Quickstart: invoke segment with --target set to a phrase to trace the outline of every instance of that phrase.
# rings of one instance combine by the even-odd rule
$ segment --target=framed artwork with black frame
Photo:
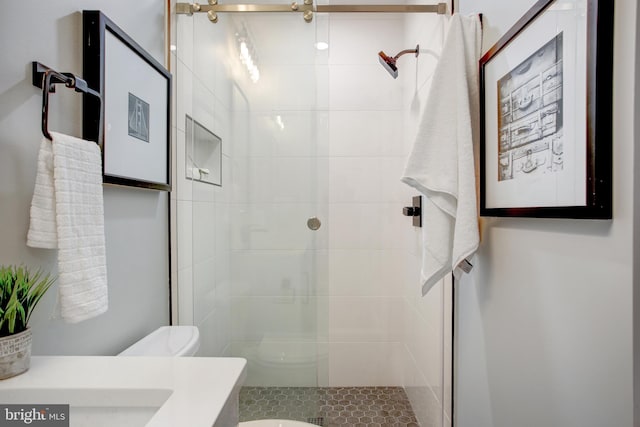
[[[480,215],[487,216],[611,219],[612,215],[612,106],[613,2],[606,0],[540,0],[480,59],[480,113],[481,117],[480,172]]]
[[[103,139],[100,143],[103,155],[103,178],[105,183],[140,187],[167,191],[171,191],[170,155],[171,151],[170,136],[171,74],[156,60],[112,21],[100,11],[83,11],[83,73],[89,86],[99,88],[103,98]],[[85,95],[83,102],[83,135],[85,139],[96,140],[101,111],[99,103]]]

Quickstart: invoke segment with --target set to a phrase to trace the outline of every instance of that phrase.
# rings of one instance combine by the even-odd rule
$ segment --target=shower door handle
[[[321,221],[316,217],[312,217],[307,220],[307,226],[310,230],[314,231],[318,230],[321,226]]]

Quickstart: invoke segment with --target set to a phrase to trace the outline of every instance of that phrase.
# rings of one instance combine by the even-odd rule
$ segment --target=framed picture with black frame
[[[608,0],[571,1],[567,0],[540,0],[480,59],[480,114],[481,118],[480,153],[480,216],[612,219],[612,112],[613,2]]]
[[[112,21],[100,11],[83,11],[83,73],[89,86],[99,88],[104,103],[101,113],[100,103],[86,95],[83,100],[83,138],[96,141],[100,117],[102,113],[103,138],[100,142],[103,155],[103,181],[107,183],[167,191],[171,190],[170,156],[171,152],[170,136],[171,74],[156,60]]]

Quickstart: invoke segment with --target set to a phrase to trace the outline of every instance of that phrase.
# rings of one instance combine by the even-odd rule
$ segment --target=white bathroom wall
[[[613,125],[613,221],[595,221],[560,219],[531,219],[485,218],[482,222],[482,243],[476,258],[474,271],[459,284],[457,297],[456,424],[461,427],[553,426],[630,426],[639,424],[633,417],[633,348],[633,263],[634,205],[635,135],[634,130],[637,113],[634,97],[637,79],[636,60],[637,2],[633,0],[615,1]],[[531,0],[500,2],[489,0],[460,0],[460,13],[484,12],[484,51],[490,48],[535,2]]]
[[[172,195],[172,203],[176,213],[177,249],[174,253],[174,261],[177,265],[177,298],[178,323],[196,325],[200,328],[201,346],[198,354],[202,356],[220,356],[225,353],[230,342],[230,198],[232,183],[230,148],[233,141],[230,120],[230,111],[232,100],[232,86],[227,62],[227,23],[223,22],[213,26],[204,16],[189,17],[173,15],[175,31],[173,40],[177,48],[172,54],[172,64],[176,78],[175,141],[175,178],[177,189]],[[186,139],[186,114],[222,139],[222,186],[217,186],[185,178],[189,160],[186,156]]]
[[[26,236],[29,220],[29,208],[34,185],[38,149],[42,135],[40,129],[42,92],[31,84],[31,61],[36,60],[59,70],[82,74],[82,9],[100,9],[159,61],[164,63],[164,2],[159,0],[142,0],[134,4],[103,1],[62,0],[55,3],[29,0],[18,3],[5,3],[0,14],[0,51],[2,55],[0,76],[0,264],[23,264],[57,272],[56,251],[26,248]],[[69,325],[58,319],[52,319],[57,288],[52,289],[38,307],[31,321],[34,331],[34,354],[115,354],[154,329],[169,322],[169,252],[168,193],[111,186],[104,186],[105,222],[110,309],[107,313],[79,324]],[[51,130],[81,136],[81,96],[60,88],[51,98],[49,125]]]
[[[403,123],[404,108],[403,79],[394,80],[378,62],[377,54],[381,49],[392,56],[406,47],[404,37],[404,16],[395,14],[334,14],[329,17],[329,226],[329,373],[331,386],[403,386],[405,300],[402,296],[407,278],[407,254],[413,243],[413,229],[410,219],[402,216],[402,207],[410,203],[412,192],[399,181],[407,153]],[[415,58],[408,54],[401,66],[414,67]]]
[[[415,228],[407,255],[407,276],[404,289],[404,355],[403,364],[405,389],[420,424],[424,426],[451,426],[451,421],[451,320],[451,276],[433,287],[426,296],[421,297],[420,269],[422,254],[422,232]],[[415,140],[418,125],[423,117],[423,110],[428,97],[434,70],[439,58],[449,18],[430,14],[405,15],[404,39],[406,48],[420,44],[420,54],[417,59],[408,54],[399,61],[400,76],[404,85],[403,101],[404,105],[405,144],[408,156]]]

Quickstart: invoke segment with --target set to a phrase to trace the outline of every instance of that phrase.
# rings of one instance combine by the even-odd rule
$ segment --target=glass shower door
[[[262,387],[315,387],[322,383],[320,377],[326,356],[320,344],[326,336],[323,332],[323,287],[320,280],[326,267],[327,218],[326,163],[322,158],[326,147],[327,98],[323,83],[328,77],[322,54],[316,50],[317,26],[303,21],[299,15],[254,15],[233,15],[235,41],[240,55],[238,76],[232,88],[233,182],[231,233],[231,274],[233,281],[231,296],[231,354],[246,357],[249,363],[247,386]]]
[[[186,40],[177,47],[186,50],[178,64],[178,125],[185,123],[183,136],[178,129],[178,166],[182,188],[178,187],[178,205],[184,202],[183,215],[191,218],[191,269],[182,274],[184,281],[192,283],[192,320],[200,329],[203,356],[238,356],[248,359],[248,374],[241,397],[241,405],[248,400],[263,400],[264,406],[256,405],[241,413],[241,420],[265,418],[286,418],[307,421],[318,414],[318,386],[328,385],[327,350],[327,226],[328,74],[326,51],[316,50],[317,41],[327,41],[327,31],[321,17],[307,24],[299,14],[224,14],[215,25],[201,15],[178,16],[178,40]],[[281,393],[299,393],[298,404],[289,406],[268,399]],[[221,164],[220,185],[210,182],[214,166]]]

